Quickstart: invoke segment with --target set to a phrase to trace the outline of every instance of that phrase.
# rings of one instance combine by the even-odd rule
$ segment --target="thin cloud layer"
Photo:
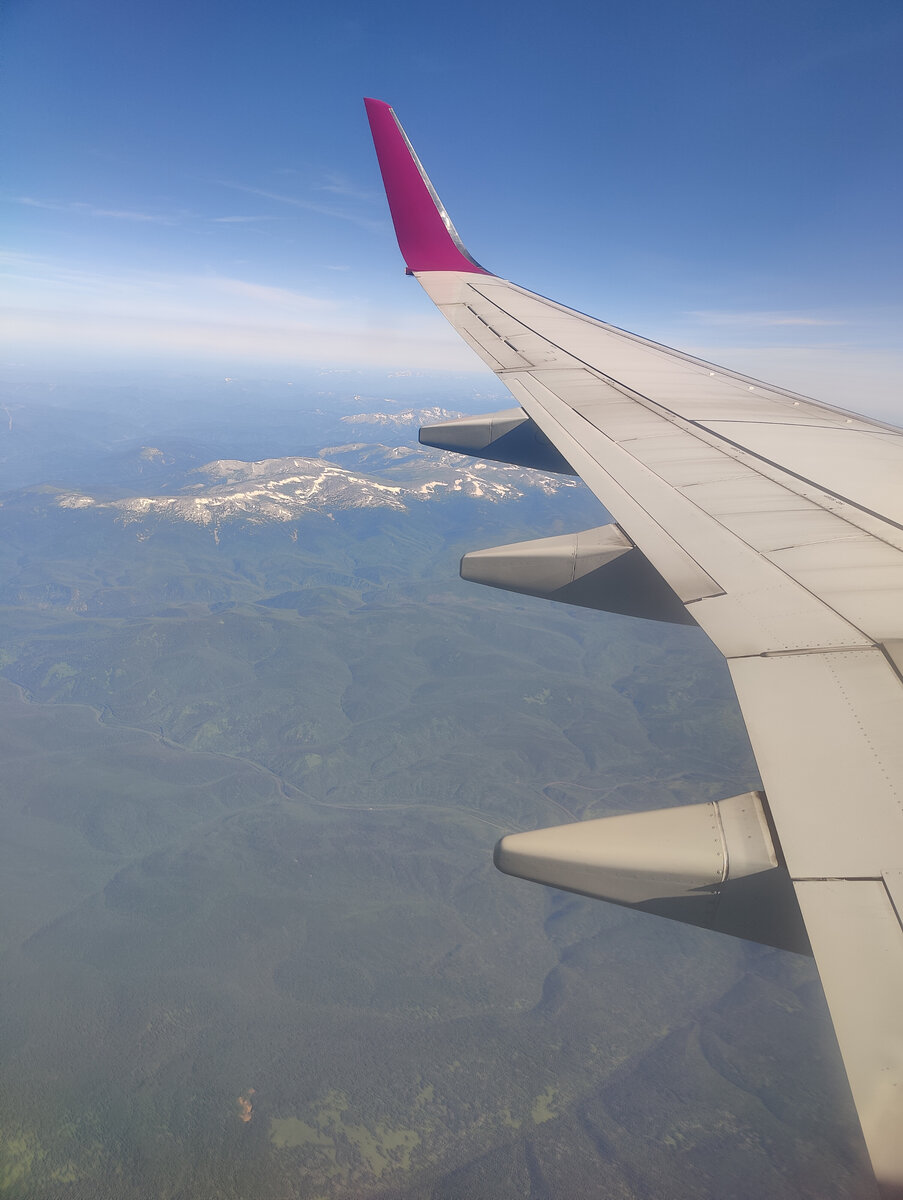
[[[369,217],[345,208],[323,204],[297,197],[231,181],[218,180],[220,186],[328,217],[351,223],[369,232],[383,232],[387,227],[387,222]],[[349,195],[349,192],[341,192],[342,195]],[[335,190],[327,187],[321,190]]]
[[[846,325],[847,321],[834,317],[813,313],[786,311],[729,311],[700,310],[689,312],[688,316],[705,324],[754,329],[785,327],[814,327]]]
[[[63,260],[10,252],[0,254],[5,284],[0,299],[6,306],[0,341],[13,355],[19,347],[56,356],[83,355],[234,362],[301,364],[335,367],[383,367],[484,372],[488,370],[426,303],[401,312],[378,308],[330,288],[339,265],[323,265],[323,294],[318,295],[231,275],[134,271],[97,273]],[[789,312],[699,312],[668,329],[637,314],[645,332],[660,341],[820,399],[898,422],[903,421],[903,352],[896,348],[892,331],[898,328],[898,315],[890,310],[828,314]],[[829,331],[844,326],[843,343]]]
[[[234,321],[208,322],[129,317],[110,314],[79,315],[70,311],[17,313],[6,309],[0,343],[10,352],[48,347],[58,355],[94,354],[115,360],[131,356],[144,359],[189,358],[233,362],[359,366],[394,366],[404,363],[418,369],[473,371],[486,370],[467,349],[440,330],[419,329],[416,321],[394,327],[366,326],[357,321],[344,327],[298,323],[266,326]]]
[[[53,354],[168,357],[353,366],[384,365],[453,370],[484,369],[437,314],[380,313],[330,296],[309,295],[289,289],[232,277],[140,272],[98,275],[64,262],[11,253],[0,255],[7,285],[0,294],[5,304],[0,343],[12,351],[28,348]]]
[[[27,196],[15,197],[15,203],[28,207],[74,214],[97,218],[105,218],[143,223],[151,223],[169,225],[176,223],[185,213],[178,216],[149,213],[132,210],[108,208],[80,201],[57,201],[45,200]]]

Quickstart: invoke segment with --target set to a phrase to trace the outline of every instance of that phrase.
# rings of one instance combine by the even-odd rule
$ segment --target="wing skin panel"
[[[810,510],[813,501],[751,470],[736,458],[731,468],[725,467],[720,476],[712,471],[713,478],[706,478],[706,473],[700,470],[695,480],[692,474],[703,460],[701,455],[688,461],[684,469],[662,474],[672,486],[676,487],[706,511],[719,518],[726,518],[732,515],[759,513],[787,513],[797,510]],[[718,450],[710,449],[712,463],[724,462],[724,457]]]
[[[774,551],[769,558],[864,631],[877,643],[899,638],[903,616],[903,556],[899,550],[876,539],[862,535],[827,544],[801,544]]]
[[[524,391],[514,391],[528,413],[553,442],[566,431],[569,446],[583,448],[585,469],[571,455],[576,452],[559,447],[581,476],[683,599],[690,599],[668,572],[669,564],[650,540],[654,525],[716,582],[721,595],[694,606],[693,615],[725,654],[752,654],[775,650],[868,644],[865,637],[758,553],[676,491],[624,447],[617,445],[549,392],[543,384],[529,376],[517,378]],[[643,528],[631,525],[618,500],[627,495],[647,514]]]
[[[506,381],[509,388],[542,431],[546,433],[609,512],[615,516],[619,523],[633,530],[633,540],[642,539],[644,553],[685,603],[723,594],[721,586],[705,572],[700,565],[646,510],[638,499],[617,480],[606,473],[580,438],[546,416],[541,407],[533,405],[531,395],[522,379],[509,377]]]
[[[449,308],[448,318],[458,332],[465,336],[472,347],[477,350],[494,371],[516,368],[521,369],[530,365],[529,360],[522,355],[500,332],[483,320],[466,304],[457,304]]]
[[[769,557],[775,552],[797,547],[822,548],[825,543],[856,538],[857,531],[841,519],[810,502],[800,505],[791,502],[785,507],[772,489],[767,489],[775,506],[748,512],[718,513],[719,522],[753,548]],[[788,562],[783,568],[788,574],[795,575]],[[769,500],[763,497],[764,504]]]
[[[707,429],[740,445],[746,450],[806,479],[831,481],[831,491],[872,512],[894,521],[898,526],[903,524],[903,437],[889,432],[842,426],[793,425],[740,420],[718,421],[703,421]]]

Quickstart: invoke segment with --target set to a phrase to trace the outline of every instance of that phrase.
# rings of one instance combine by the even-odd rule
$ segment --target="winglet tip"
[[[428,178],[392,107],[385,101],[367,97],[364,101],[400,250],[410,274],[422,271],[459,271],[482,274],[490,274],[469,255]]]

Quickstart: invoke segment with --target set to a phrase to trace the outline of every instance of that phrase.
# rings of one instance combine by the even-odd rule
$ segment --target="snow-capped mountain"
[[[354,425],[374,425],[386,427],[405,428],[452,420],[465,415],[459,411],[448,410],[439,406],[425,408],[410,408],[397,412],[376,412],[348,415],[341,418],[342,423]]]
[[[560,489],[577,486],[573,478],[555,476],[495,463],[464,459],[460,456],[420,447],[392,447],[361,443],[325,448],[317,458],[290,457],[257,461],[217,460],[192,471],[186,476],[194,481],[171,494],[106,499],[72,491],[57,492],[56,504],[63,509],[92,509],[110,511],[122,524],[153,518],[205,526],[240,520],[261,524],[293,521],[309,513],[329,514],[342,510],[383,508],[400,511],[420,503],[458,497],[493,502],[517,500],[534,490],[549,496]]]

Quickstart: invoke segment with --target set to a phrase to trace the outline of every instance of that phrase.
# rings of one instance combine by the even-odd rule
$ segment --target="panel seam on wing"
[[[568,307],[538,293],[533,292],[498,276],[492,276],[493,283],[510,288],[526,298],[537,301],[546,307],[565,315],[588,323],[658,354],[665,358],[674,358],[707,370],[712,369],[718,374],[749,386],[766,388],[775,394],[791,400],[812,405],[820,409],[859,421],[866,421],[873,426],[875,432],[886,432],[899,436],[903,431],[900,427],[873,417],[864,417],[860,414],[816,399],[738,372],[726,367],[654,341],[585,313]],[[505,312],[498,302],[485,294],[468,281],[468,285],[488,303]]]
[[[853,719],[859,732],[869,749],[896,802],[898,808],[903,813],[903,799],[893,778],[887,769],[881,756],[860,717],[856,707],[853,703],[839,673],[834,669],[834,665],[830,658],[826,658],[825,665],[834,679],[837,689]]]
[[[678,427],[696,435],[706,444],[723,445],[730,446],[742,456],[748,456],[770,466],[779,472],[799,481],[809,487],[881,522],[890,525],[903,532],[903,524],[896,521],[860,503],[776,462],[761,454],[713,430],[699,420],[684,417],[661,402],[639,392],[601,370],[551,339],[506,310],[495,300],[485,295],[471,283],[467,283],[468,287],[510,319],[515,321],[531,334],[542,339],[555,349],[577,362],[583,368],[618,391],[628,399],[659,413]],[[863,530],[870,536],[875,537],[896,549],[900,549],[895,544],[868,530]],[[522,370],[517,367],[501,368],[497,373],[500,376]],[[840,514],[835,513],[839,520],[844,520],[854,528],[861,528]],[[898,432],[892,429],[874,430],[885,436]],[[784,423],[772,422],[749,422],[747,423],[778,425]],[[528,371],[542,371],[543,367],[534,365]],[[873,430],[851,430],[847,432],[869,433]],[[515,347],[511,346],[519,355],[524,353]],[[804,398],[815,405],[820,402]],[[691,358],[686,359],[691,362],[698,361]],[[473,312],[471,307],[467,305],[468,309]],[[502,340],[501,335],[495,334]]]

